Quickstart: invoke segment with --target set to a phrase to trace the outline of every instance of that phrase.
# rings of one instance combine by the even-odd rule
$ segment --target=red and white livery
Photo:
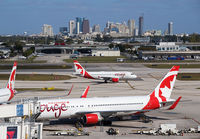
[[[170,98],[175,82],[179,70],[179,66],[174,66],[162,80],[151,94],[144,96],[132,96],[110,97],[105,97],[89,98],[85,97],[88,95],[82,95],[83,97],[79,98],[63,99],[43,100],[39,100],[40,108],[41,113],[38,118],[41,119],[70,118],[74,117],[84,119],[84,124],[94,124],[109,117],[118,116],[123,116],[137,114],[142,112],[146,112],[164,107],[170,110],[175,108],[179,101],[180,101],[181,97],[176,100]],[[87,93],[88,88],[84,93]]]
[[[78,61],[74,60],[75,75],[77,75],[81,76],[85,78],[94,79],[105,80],[105,82],[110,81],[115,82],[119,82],[119,80],[129,80],[137,78],[137,76],[131,72],[125,71],[108,72],[103,71],[95,72],[87,72],[81,65]]]
[[[14,97],[14,93],[17,91],[14,90],[15,80],[17,66],[17,62],[14,62],[14,64],[9,78],[8,85],[7,83],[6,88],[4,88],[0,89],[0,104],[5,103],[8,101],[9,101]]]

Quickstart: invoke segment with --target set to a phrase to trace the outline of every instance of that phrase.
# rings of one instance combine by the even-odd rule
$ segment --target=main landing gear
[[[146,123],[153,122],[149,117],[143,114],[142,115],[141,113],[140,118],[142,121],[142,122]]]

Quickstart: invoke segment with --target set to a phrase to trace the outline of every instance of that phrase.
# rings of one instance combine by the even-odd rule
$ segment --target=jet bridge
[[[0,139],[4,139],[12,137],[13,138],[27,139],[28,138],[38,138],[42,139],[42,137],[43,123],[35,123],[35,119],[40,115],[39,106],[39,104],[37,100],[25,100],[17,102],[10,102],[10,104],[6,104],[0,105],[0,119],[5,119],[0,121]]]
[[[34,117],[34,116],[39,114],[39,103],[38,105],[37,101],[29,101],[27,102],[16,103],[6,104],[0,105],[0,118],[6,118],[23,117]]]

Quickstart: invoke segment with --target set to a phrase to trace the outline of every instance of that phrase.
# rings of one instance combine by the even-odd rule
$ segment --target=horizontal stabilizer
[[[182,97],[180,96],[170,107],[168,110],[173,110],[177,105]]]

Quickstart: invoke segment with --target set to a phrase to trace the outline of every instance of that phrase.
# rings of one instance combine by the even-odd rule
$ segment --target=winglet
[[[73,84],[70,90],[67,95],[68,97],[70,95],[73,88]]]
[[[168,110],[173,110],[177,105],[182,97],[180,96],[170,107]]]
[[[87,96],[90,86],[88,86],[85,90],[81,96],[81,98],[87,98]]]

